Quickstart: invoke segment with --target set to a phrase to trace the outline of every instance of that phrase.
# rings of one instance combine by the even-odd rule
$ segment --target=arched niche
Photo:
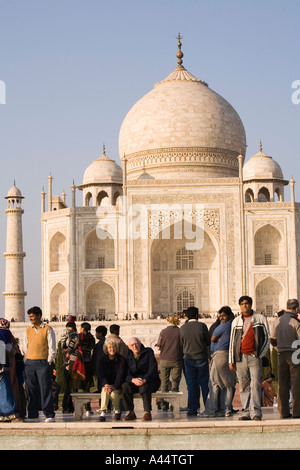
[[[92,205],[92,196],[91,192],[87,192],[85,196],[85,207],[88,207]]]
[[[65,236],[61,232],[57,232],[52,238],[50,242],[50,251],[49,249],[50,257],[50,272],[59,271],[63,271],[68,268],[67,245],[67,241]]]
[[[258,192],[258,202],[270,202],[270,194],[269,190],[265,187],[261,187]]]
[[[108,284],[100,280],[99,280],[89,286],[86,291],[86,314],[89,319],[108,320],[113,320],[115,317],[115,293],[113,288]]]
[[[116,191],[113,196],[113,205],[119,207],[119,199],[121,195],[122,194],[118,191]]]
[[[277,187],[274,192],[274,201],[277,202],[283,202],[284,200],[284,196],[283,189],[281,187]]]
[[[281,284],[275,279],[271,275],[258,283],[256,287],[256,311],[259,313],[263,313],[267,316],[275,316],[276,312],[284,308],[286,301],[284,297],[284,290]]]
[[[61,320],[62,316],[66,315],[68,312],[68,303],[67,305],[68,298],[66,289],[62,284],[58,282],[52,289],[50,295],[50,306],[51,320],[53,317],[57,317],[57,319]]]
[[[254,194],[252,189],[250,188],[248,188],[245,193],[245,202],[254,202]]]
[[[108,202],[109,201],[109,197],[107,192],[103,190],[97,194],[96,201],[96,205],[98,206],[103,205],[103,204]]]
[[[255,265],[278,265],[283,264],[283,246],[282,237],[278,229],[268,224],[259,229],[256,233],[254,238],[255,250]]]
[[[114,268],[115,264],[114,257],[114,240],[108,232],[101,230],[96,231],[96,229],[87,235],[85,242],[85,269],[110,269]],[[100,234],[101,238],[98,236]]]

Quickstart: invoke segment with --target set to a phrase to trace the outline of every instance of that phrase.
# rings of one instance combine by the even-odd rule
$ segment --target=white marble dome
[[[91,185],[105,183],[115,183],[122,184],[123,179],[122,174],[122,168],[113,160],[107,156],[104,149],[101,157],[93,161],[86,169],[84,174],[82,186],[86,186]]]
[[[243,124],[239,116],[232,106],[218,94],[209,88],[205,82],[197,79],[180,64],[165,80],[156,84],[153,90],[140,99],[129,111],[122,124],[119,136],[119,151],[121,160],[126,155],[127,162],[128,179],[138,177],[144,165],[148,172],[156,177],[160,176],[166,178],[173,177],[174,172],[180,172],[180,177],[231,176],[238,176],[238,162],[237,157],[241,152],[245,156],[246,144],[246,138]]]
[[[260,151],[249,159],[244,165],[243,170],[243,180],[246,181],[257,179],[283,179],[283,174],[281,168],[278,163],[274,161],[272,157],[267,155],[260,149]]]
[[[23,197],[20,190],[17,188],[15,184],[14,184],[12,188],[8,191],[6,198],[6,199],[11,198],[16,198],[23,199]]]

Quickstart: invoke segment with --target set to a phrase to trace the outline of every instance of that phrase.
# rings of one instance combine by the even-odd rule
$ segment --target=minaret
[[[20,190],[14,185],[9,191],[6,197],[8,205],[6,210],[7,218],[7,228],[6,251],[3,255],[6,259],[5,292],[3,294],[5,298],[5,317],[10,321],[13,317],[16,321],[25,322],[25,311],[24,298],[27,294],[24,290],[24,282],[23,259],[26,255],[23,251],[22,222],[22,215],[24,211],[21,206],[23,197]]]

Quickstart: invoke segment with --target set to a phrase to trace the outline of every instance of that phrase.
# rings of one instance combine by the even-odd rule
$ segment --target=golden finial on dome
[[[178,48],[178,52],[177,52],[176,56],[178,60],[177,61],[179,67],[182,67],[182,62],[183,54],[181,50],[181,45],[182,47],[181,39],[184,37],[180,35],[180,33],[177,34],[179,35],[175,38],[178,39],[178,43],[177,44]]]
[[[262,140],[260,139],[259,151],[262,153],[263,152],[262,147]]]
[[[103,155],[106,155],[106,152],[105,145],[103,142]]]

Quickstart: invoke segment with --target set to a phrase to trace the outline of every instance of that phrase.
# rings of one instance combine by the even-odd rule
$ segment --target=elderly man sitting
[[[129,353],[127,359],[127,375],[125,383],[123,383],[122,388],[123,404],[125,409],[128,413],[123,420],[126,421],[135,420],[136,416],[134,410],[133,394],[137,393],[141,394],[143,402],[144,412],[143,420],[147,421],[152,419],[151,410],[152,393],[156,392],[160,386],[160,381],[157,363],[153,349],[144,346],[138,338],[130,338],[129,343],[128,341]]]

